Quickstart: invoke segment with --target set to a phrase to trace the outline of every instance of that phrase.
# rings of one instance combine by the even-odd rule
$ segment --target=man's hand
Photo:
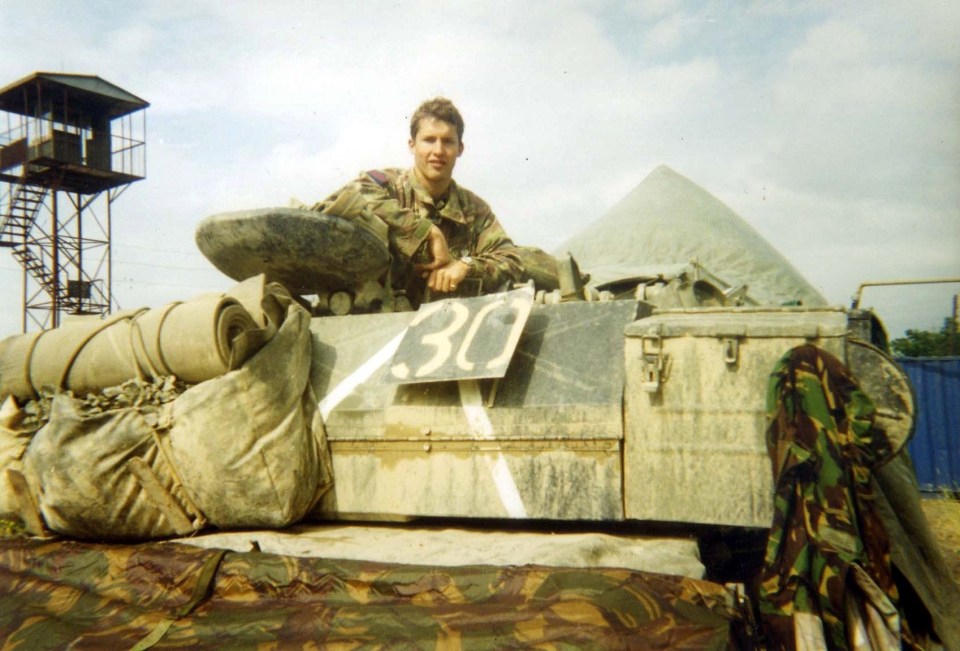
[[[453,292],[467,275],[469,271],[469,265],[459,260],[452,260],[446,240],[443,234],[436,225],[433,225],[428,233],[427,242],[432,258],[432,262],[415,265],[415,269],[427,280],[427,285],[431,291],[446,293]]]
[[[431,291],[443,293],[449,293],[455,291],[459,285],[467,275],[469,271],[469,267],[466,263],[459,260],[455,260],[442,267],[430,271],[427,281],[427,285]]]
[[[451,262],[451,258],[447,242],[443,234],[436,225],[432,225],[427,235],[427,246],[432,260],[428,263],[419,264],[415,265],[415,269],[421,272],[434,270],[444,266]],[[422,275],[427,278],[427,273]]]

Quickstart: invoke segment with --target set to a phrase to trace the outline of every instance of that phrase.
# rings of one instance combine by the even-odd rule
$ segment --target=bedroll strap
[[[145,651],[158,643],[176,621],[190,614],[208,595],[212,586],[213,580],[225,555],[228,550],[216,550],[203,564],[190,599],[173,613],[173,616],[162,619],[149,634],[132,647],[130,651]]]

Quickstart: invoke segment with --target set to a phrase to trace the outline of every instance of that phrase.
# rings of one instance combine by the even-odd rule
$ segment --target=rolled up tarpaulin
[[[32,398],[42,386],[69,389],[78,395],[119,384],[136,377],[147,379],[172,374],[189,383],[197,383],[217,376],[237,367],[258,350],[278,326],[270,322],[277,311],[271,308],[280,296],[290,297],[283,288],[265,284],[261,278],[243,282],[244,303],[254,309],[259,305],[264,305],[253,317],[239,300],[226,294],[207,294],[185,302],[174,303],[158,308],[119,313],[104,319],[79,319],[52,330],[11,337],[0,342],[0,397],[12,395],[22,400]],[[258,287],[262,295],[254,296]]]
[[[276,332],[284,318],[286,311],[286,306],[293,300],[287,289],[279,283],[273,282],[267,283],[263,273],[245,280],[227,291],[226,295],[238,301],[258,322],[258,326],[265,329],[264,336],[268,341]]]
[[[234,339],[245,331],[258,329],[258,325],[247,311],[235,300],[222,295],[208,294],[192,300],[143,313],[131,323],[133,337],[143,342],[143,351],[147,353],[147,359],[138,358],[138,366],[149,376],[174,375],[188,383],[197,383],[224,373],[231,368],[231,350]]]
[[[101,387],[119,384],[138,375],[135,358],[129,353],[129,321],[138,313],[124,312],[102,320],[81,319],[67,322],[58,328],[11,338],[0,342],[0,357],[4,360],[0,368],[16,368],[18,372],[9,376],[4,372],[0,377],[0,393],[9,393],[20,399],[32,398],[41,387],[63,387],[85,392],[90,390],[90,384],[83,371],[90,366],[95,366]],[[73,368],[78,368],[82,371],[70,378]],[[96,357],[96,361],[91,364],[91,357]],[[64,382],[71,379],[74,383]]]
[[[28,365],[37,342],[43,331],[9,337],[0,341],[0,396],[7,395],[12,395],[20,399],[32,396],[35,392],[29,380],[30,375]]]

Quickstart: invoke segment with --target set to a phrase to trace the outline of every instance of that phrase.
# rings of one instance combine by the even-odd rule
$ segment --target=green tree
[[[960,335],[956,331],[956,327],[953,319],[946,318],[942,329],[938,332],[919,330],[906,330],[905,337],[892,340],[891,346],[895,354],[904,357],[936,357],[960,355]]]

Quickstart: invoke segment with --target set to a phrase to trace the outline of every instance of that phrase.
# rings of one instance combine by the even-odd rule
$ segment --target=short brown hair
[[[429,117],[449,123],[455,127],[460,143],[463,139],[464,125],[463,118],[454,104],[448,99],[441,97],[424,101],[417,109],[411,118],[410,127],[410,137],[415,140],[421,119]]]

